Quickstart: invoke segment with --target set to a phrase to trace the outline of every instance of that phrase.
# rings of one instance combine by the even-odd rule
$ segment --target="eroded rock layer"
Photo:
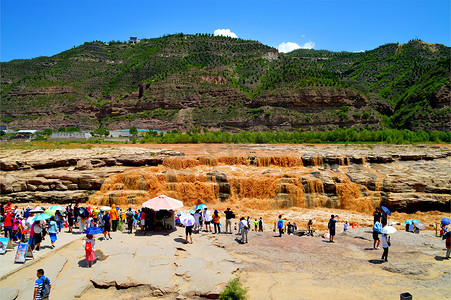
[[[65,160],[59,158],[28,161],[1,160],[0,201],[23,202],[39,201],[60,203],[88,201],[98,205],[139,205],[152,197],[163,194],[182,200],[188,206],[204,203],[211,204],[223,202],[250,208],[269,209],[296,207],[312,208],[317,207],[339,208],[367,212],[382,204],[394,210],[408,212],[437,210],[449,212],[451,175],[449,169],[451,152],[446,149],[427,147],[415,152],[389,151],[382,154],[377,152],[339,151],[318,151],[291,152],[285,155],[275,146],[268,146],[273,151],[257,153],[248,149],[247,155],[187,155],[174,151],[143,151],[133,154],[114,156],[94,156],[72,158]]]

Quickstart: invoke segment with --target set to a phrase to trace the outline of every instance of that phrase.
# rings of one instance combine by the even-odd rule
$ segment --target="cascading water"
[[[200,203],[214,204],[224,202],[247,208],[262,209],[271,209],[295,207],[311,208],[319,207],[342,208],[368,212],[380,204],[381,196],[379,191],[370,191],[367,187],[353,182],[342,172],[336,172],[331,169],[345,168],[351,164],[350,157],[326,156],[282,156],[257,156],[201,157],[170,157],[164,159],[163,164],[159,166],[133,169],[120,174],[113,175],[105,180],[100,191],[90,197],[90,203],[97,205],[138,205],[157,195],[164,194],[183,201],[186,206],[193,206]],[[376,186],[380,186],[380,180]]]

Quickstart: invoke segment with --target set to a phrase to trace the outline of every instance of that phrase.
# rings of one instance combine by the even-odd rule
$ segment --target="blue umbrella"
[[[391,216],[391,213],[389,209],[384,206],[381,206],[381,208],[387,215]]]
[[[209,207],[205,204],[200,204],[195,207],[196,211],[198,209],[203,209]]]
[[[422,223],[418,220],[411,220],[412,223]]]
[[[84,231],[85,234],[90,235],[98,234],[103,232],[103,229],[99,227],[93,226],[95,227],[90,227]]]
[[[64,211],[64,208],[63,207],[59,205],[54,205],[56,206],[52,206],[48,209],[54,211],[60,210],[58,211]]]
[[[190,210],[189,212],[190,214],[194,214],[196,212],[194,210]]]
[[[413,222],[411,221],[413,220],[409,219],[405,221],[405,224],[410,224]]]
[[[40,214],[34,217],[33,220],[34,221],[39,221],[49,219],[51,216],[45,213],[41,213],[43,214]]]
[[[446,225],[447,225],[451,224],[451,220],[450,219],[445,217],[446,218],[442,218],[441,220],[441,224]]]

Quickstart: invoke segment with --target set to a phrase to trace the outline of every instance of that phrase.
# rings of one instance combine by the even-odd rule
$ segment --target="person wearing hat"
[[[221,232],[220,229],[220,218],[219,214],[217,210],[214,211],[213,219],[215,234]]]

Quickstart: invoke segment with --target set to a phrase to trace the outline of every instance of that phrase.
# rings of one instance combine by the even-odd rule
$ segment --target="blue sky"
[[[351,51],[370,50],[387,43],[404,43],[412,39],[419,38],[430,43],[439,43],[450,46],[450,1],[434,0],[417,1],[413,0],[368,0],[326,1],[318,0],[278,1],[260,0],[223,1],[211,0],[189,1],[153,0],[45,0],[1,0],[1,28],[0,61],[7,61],[14,59],[53,55],[88,41],[99,40],[107,42],[111,40],[125,40],[132,36],[143,38],[151,38],[174,33],[213,33],[219,29],[229,30],[240,38],[256,40],[273,47],[288,50],[290,46],[339,51]]]

